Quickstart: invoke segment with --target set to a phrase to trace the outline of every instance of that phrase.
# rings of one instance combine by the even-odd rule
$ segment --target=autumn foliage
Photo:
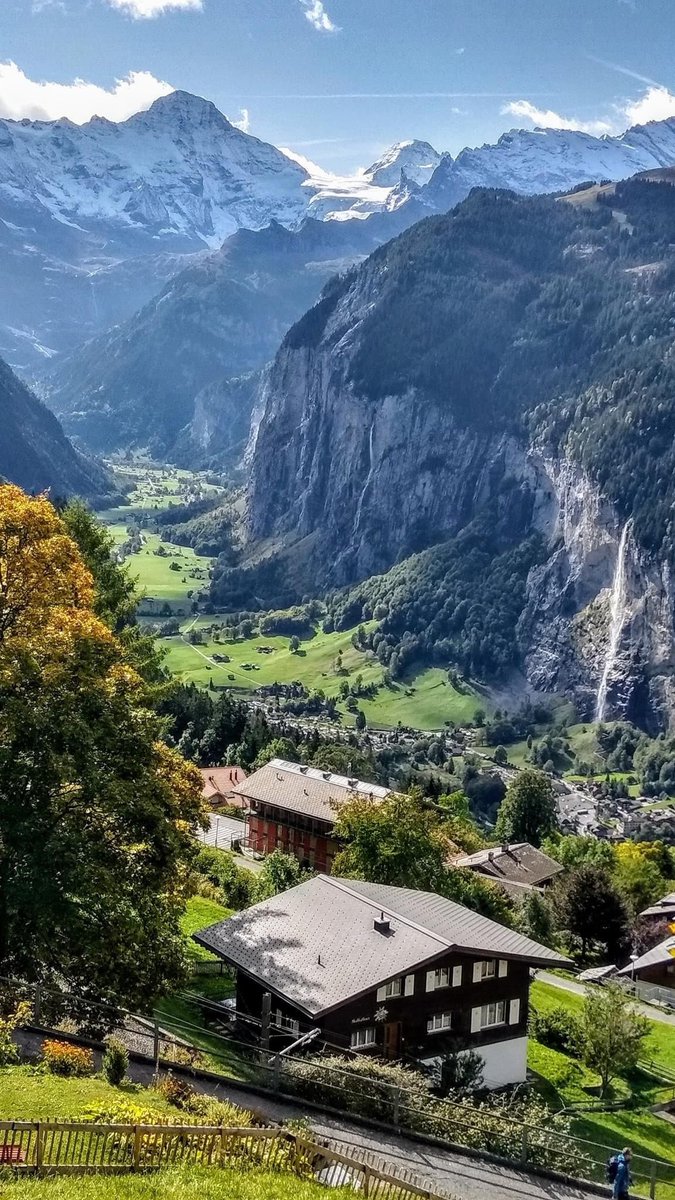
[[[136,672],[121,641],[96,613],[96,585],[65,525],[46,496],[29,497],[15,486],[0,486],[0,974],[64,982],[81,996],[135,1004],[146,1002],[183,976],[183,947],[178,925],[193,848],[193,829],[202,819],[199,773],[162,742],[160,721],[149,705],[147,686]]]

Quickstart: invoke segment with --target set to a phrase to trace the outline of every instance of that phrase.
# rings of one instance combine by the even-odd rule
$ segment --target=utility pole
[[[271,1011],[271,993],[266,992],[263,994],[262,1005],[261,1038],[261,1047],[263,1051],[269,1051],[270,1039]]]

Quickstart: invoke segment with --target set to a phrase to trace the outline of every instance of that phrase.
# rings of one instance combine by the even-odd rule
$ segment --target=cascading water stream
[[[625,580],[625,562],[628,537],[631,523],[630,518],[624,526],[620,538],[610,598],[610,628],[602,675],[600,681],[597,695],[595,720],[601,723],[605,718],[609,683],[614,669],[618,653],[623,625],[626,595]]]
[[[358,532],[360,525],[362,508],[365,497],[372,480],[374,466],[373,455],[374,422],[370,428],[368,445],[369,461],[368,473],[357,504],[354,526],[354,531]]]

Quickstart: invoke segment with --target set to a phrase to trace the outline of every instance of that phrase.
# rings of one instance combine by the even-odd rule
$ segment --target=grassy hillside
[[[91,1107],[99,1110],[116,1109],[122,1104],[131,1104],[153,1112],[162,1117],[176,1112],[156,1091],[128,1082],[117,1088],[113,1087],[100,1077],[67,1078],[49,1074],[37,1074],[32,1066],[22,1066],[0,1069],[0,1120],[82,1119]]]
[[[358,703],[370,725],[396,727],[398,723],[429,729],[442,728],[447,720],[457,723],[472,722],[476,708],[486,707],[481,696],[468,687],[464,694],[456,690],[440,668],[411,669],[405,681],[384,685],[384,668],[374,656],[355,647],[351,641],[355,630],[327,633],[317,630],[312,637],[302,640],[296,653],[291,652],[288,637],[259,635],[243,640],[216,642],[204,633],[201,645],[191,645],[187,639],[190,630],[202,630],[213,623],[213,618],[201,618],[195,622],[186,622],[182,635],[165,639],[162,644],[167,650],[166,662],[169,669],[183,680],[206,686],[211,682],[249,692],[261,686],[299,681],[309,690],[321,690],[329,697],[338,697],[343,680],[352,685],[360,674],[363,685],[376,684],[379,690],[374,698],[359,697]],[[342,702],[338,706],[344,725],[353,724],[354,718]],[[228,655],[228,663],[214,661],[213,654]],[[338,653],[343,657],[341,671],[336,665]]]

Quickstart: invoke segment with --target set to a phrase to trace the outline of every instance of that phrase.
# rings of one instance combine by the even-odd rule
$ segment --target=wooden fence
[[[152,1171],[175,1164],[286,1171],[305,1178],[313,1177],[330,1186],[347,1185],[373,1200],[406,1200],[415,1196],[428,1200],[448,1200],[405,1172],[403,1177],[393,1168],[385,1170],[328,1145],[321,1145],[291,1131],[275,1128],[236,1128],[216,1126],[120,1124],[50,1121],[37,1122],[1,1121],[0,1126],[0,1163],[22,1174],[121,1174]]]

